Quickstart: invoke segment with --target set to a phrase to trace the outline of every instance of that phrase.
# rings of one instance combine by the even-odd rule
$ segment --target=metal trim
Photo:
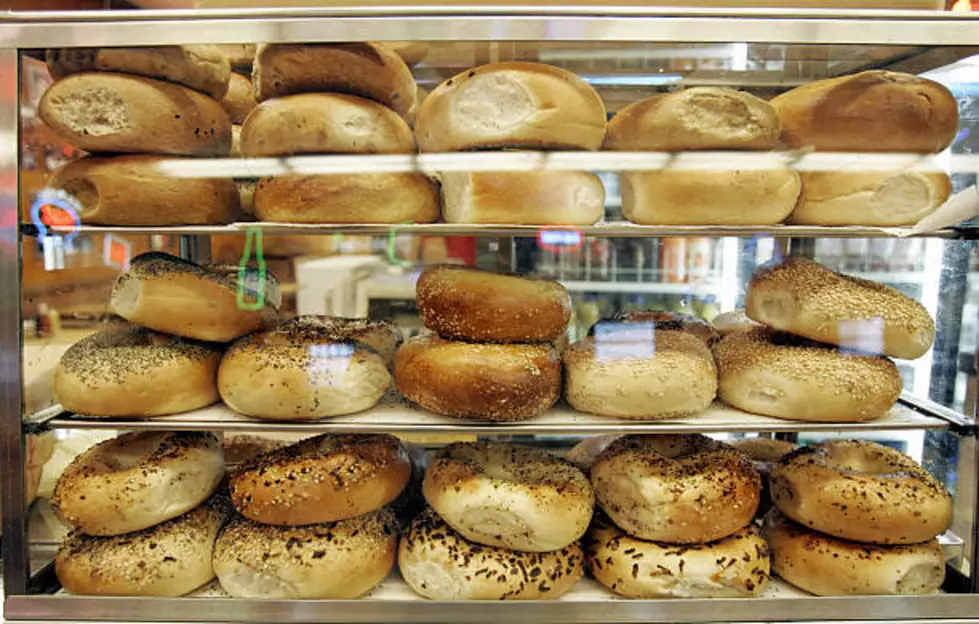
[[[904,392],[901,397],[899,402],[923,414],[944,420],[951,424],[954,431],[959,434],[971,436],[977,434],[977,424],[974,419],[933,401]]]

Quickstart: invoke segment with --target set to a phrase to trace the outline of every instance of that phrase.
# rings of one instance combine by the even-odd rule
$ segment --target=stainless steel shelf
[[[557,406],[537,418],[517,423],[489,423],[450,418],[423,411],[389,396],[373,409],[357,414],[310,422],[292,423],[258,420],[238,414],[222,404],[186,413],[148,419],[134,418],[110,419],[61,414],[46,421],[47,427],[61,429],[108,429],[244,431],[294,433],[349,432],[435,433],[491,435],[576,434],[641,433],[732,433],[777,432],[946,429],[952,424],[947,419],[927,414],[924,409],[898,404],[882,419],[861,423],[816,423],[785,420],[746,413],[717,402],[702,413],[680,419],[646,422],[596,416],[575,411],[565,406]]]

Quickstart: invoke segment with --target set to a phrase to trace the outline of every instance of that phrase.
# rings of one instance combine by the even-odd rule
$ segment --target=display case
[[[2,490],[4,615],[8,620],[303,622],[423,622],[574,621],[586,622],[979,621],[979,460],[975,438],[979,253],[976,248],[979,78],[979,14],[936,11],[631,7],[366,6],[304,9],[8,14],[0,16],[0,169],[0,289],[7,297],[0,313]],[[394,569],[359,598],[232,597],[216,580],[183,597],[82,595],[64,590],[53,560],[68,529],[51,511],[50,488],[70,460],[95,441],[132,431],[248,433],[283,443],[325,433],[389,433],[411,444],[416,461],[456,441],[487,440],[541,447],[559,456],[592,435],[703,434],[723,443],[761,437],[806,446],[841,439],[872,441],[908,455],[951,495],[951,518],[937,534],[901,541],[916,547],[932,537],[944,567],[942,587],[925,595],[886,595],[857,587],[817,597],[772,572],[736,598],[719,591],[724,566],[701,587],[637,598],[595,572],[596,537],[586,549],[587,571],[561,598],[503,601],[425,599]],[[408,391],[408,376],[422,366],[395,363],[373,406],[324,417],[251,417],[221,401],[152,417],[65,409],[50,380],[68,346],[117,321],[118,274],[135,275],[135,257],[147,251],[166,252],[192,262],[232,264],[238,310],[261,310],[274,299],[280,321],[297,314],[387,320],[406,340],[437,327],[453,310],[429,311],[420,282],[437,265],[463,265],[539,278],[566,298],[560,337],[487,339],[488,348],[546,348],[558,379],[571,375],[570,345],[601,342],[603,322],[655,309],[707,319],[746,307],[760,276],[773,268],[814,259],[859,293],[888,284],[880,313],[864,310],[845,322],[877,323],[905,304],[936,326],[929,350],[889,363],[889,334],[836,337],[832,346],[771,339],[776,347],[831,351],[842,364],[874,360],[898,391],[881,414],[814,418],[753,413],[719,397],[696,409],[656,410],[666,394],[648,394],[649,413],[605,414],[571,396],[570,379],[536,415],[500,419],[448,416]],[[743,109],[812,83],[879,70],[926,77],[955,100],[942,111],[935,92],[918,95],[925,126],[955,122],[947,139],[922,149],[927,130],[886,125],[908,111],[885,94],[867,104],[880,115],[837,110],[813,123],[817,134],[832,126],[856,148],[818,147],[793,138],[785,112],[764,146],[741,138]],[[291,50],[278,78],[251,73],[254,56],[230,62],[231,73],[255,78],[258,100],[231,147],[232,104],[218,105],[207,79],[213,69],[174,72],[150,48],[199,44]],[[693,87],[747,95],[747,105],[690,112],[693,141],[676,148],[663,127],[620,132],[618,148],[605,123],[634,102]],[[858,176],[940,176],[942,184],[894,191],[857,189],[838,212],[858,225],[805,224],[798,201],[821,173]],[[439,111],[433,100],[490,65],[535,73],[516,62],[561,68],[546,88],[504,78]],[[523,181],[482,218],[458,216],[501,189],[476,191],[447,182],[470,174],[568,177],[545,193]],[[607,357],[653,357],[676,320],[612,337]],[[149,163],[145,172],[116,173],[110,187],[60,174],[57,166],[75,160]],[[272,101],[325,92],[344,94],[328,108],[288,111],[262,132],[254,118]],[[740,179],[774,172],[797,185],[779,218],[737,217],[779,199],[786,185],[750,191]],[[929,210],[900,222],[866,223],[871,193],[882,211],[928,196]],[[312,369],[362,348],[360,337],[310,346],[304,356]],[[515,332],[545,297],[534,290],[522,311],[511,295],[492,322]],[[176,304],[161,297],[142,313],[180,316],[208,301],[218,318],[219,293]],[[723,179],[708,220],[695,216],[699,179]],[[894,481],[917,472],[841,463],[838,472]],[[741,329],[710,338],[708,379],[726,375],[719,346]],[[133,371],[115,361],[77,374],[95,384]],[[41,440],[60,445],[44,468],[40,497],[32,458]],[[688,183],[654,188],[640,201],[639,176],[687,176]],[[233,190],[233,215],[215,210],[187,225],[182,214],[202,214],[221,192]],[[70,48],[145,48],[146,63]],[[842,394],[878,392],[871,369],[858,371]],[[306,54],[316,45],[351,43],[342,62]],[[84,95],[50,86],[45,54],[60,83],[92,81]],[[584,393],[631,393],[599,376],[584,383]],[[238,390],[260,392],[273,372],[259,367]],[[864,546],[836,537],[867,560],[901,546]],[[151,395],[186,396],[162,371]],[[154,398],[124,387],[114,402],[133,406]],[[897,571],[889,593],[910,593],[911,571]],[[564,114],[544,141],[534,134],[553,110]],[[851,309],[846,297],[824,313],[823,328]],[[664,205],[673,216],[636,217],[639,206]],[[413,383],[451,384],[449,366]],[[497,303],[492,290],[467,300],[475,311]],[[909,502],[884,513],[920,517],[923,508]],[[699,124],[727,128],[727,138],[704,139]],[[525,122],[529,137],[492,138]],[[371,115],[337,112],[364,98]],[[390,70],[364,93],[350,84]],[[122,578],[140,578],[146,561],[132,561]],[[116,572],[94,566],[89,574],[95,586]],[[520,216],[527,207],[550,209],[547,218]],[[568,215],[590,201],[595,218]],[[820,583],[850,572],[810,572]],[[260,326],[209,341],[228,344]],[[129,81],[124,88],[98,82],[109,75]],[[582,120],[597,107],[601,113],[595,129]],[[684,400],[699,391],[696,379],[679,393]],[[872,563],[873,574],[890,575],[889,563]],[[451,334],[440,331],[475,349],[473,336]],[[663,384],[688,372],[674,365]],[[728,348],[736,361],[751,345]],[[319,579],[334,585],[339,571]]]

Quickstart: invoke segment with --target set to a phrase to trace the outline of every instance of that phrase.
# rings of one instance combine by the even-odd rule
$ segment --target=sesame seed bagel
[[[354,333],[349,328],[339,331],[335,320],[301,315],[284,323],[275,329],[246,336],[233,344],[222,359],[217,378],[218,390],[225,403],[237,412],[261,419],[283,421],[305,421],[359,412],[373,407],[392,384],[385,357],[365,341],[375,339],[369,335],[363,342],[353,337],[353,333],[363,336],[373,330],[365,327]]]
[[[953,500],[942,484],[910,457],[892,448],[866,441],[840,440],[802,448],[787,455],[776,463],[771,474],[772,501],[788,517],[810,528],[839,538],[865,543],[888,544],[909,544],[927,541],[942,533],[951,525]]]
[[[397,498],[410,479],[411,467],[406,450],[396,437],[385,434],[326,434],[310,438],[260,457],[231,476],[229,487],[233,503],[240,513],[251,520],[269,525],[296,526],[336,521],[354,517],[376,510]]]
[[[67,524],[88,535],[111,536],[142,530],[174,518],[198,506],[214,492],[224,477],[225,467],[220,443],[213,434],[192,432],[161,432],[148,431],[127,433],[95,445],[76,457],[60,476],[55,487],[52,504],[59,518]]]
[[[735,310],[722,313],[715,317],[711,322],[719,337],[731,333],[750,330],[759,327],[759,324],[749,318],[744,310]]]
[[[194,410],[214,403],[218,398],[215,378],[221,355],[220,347],[162,334],[133,326],[114,326],[87,337],[70,347],[63,355],[54,373],[54,394],[66,410],[91,416],[157,416]]]
[[[571,301],[567,290],[557,282],[509,274],[504,274],[467,267],[445,265],[427,269],[420,276],[416,285],[416,299],[419,312],[425,325],[443,337],[475,341],[498,342],[548,342],[556,340],[566,329],[571,315]]]
[[[221,500],[212,500],[183,515],[141,531],[110,537],[94,537],[75,532],[69,536],[59,550],[55,559],[55,572],[64,589],[70,594],[121,596],[159,596],[172,597],[184,595],[210,582],[214,577],[211,557],[217,535],[229,516],[230,507]]]
[[[563,359],[566,376],[565,398],[575,409],[599,415],[640,420],[660,420],[696,413],[708,407],[715,399],[717,388],[717,373],[711,352],[701,338],[683,331],[659,331],[650,323],[632,322],[597,327],[596,334],[572,345],[564,351]]]
[[[902,383],[899,371],[893,362],[883,357],[842,352],[838,349],[765,328],[727,334],[712,348],[719,375],[718,395],[728,404],[749,412],[791,420],[822,422],[862,422],[882,417],[894,406],[901,393]]]
[[[559,397],[561,385],[561,360],[549,344],[482,344],[445,340],[431,334],[407,340],[395,355],[394,370],[398,391],[407,399],[426,409],[441,415],[502,422],[523,420],[539,415],[551,407]]]
[[[623,326],[620,324],[637,324],[646,325],[656,331],[683,331],[696,336],[709,345],[717,339],[718,335],[711,323],[697,316],[660,310],[647,310],[622,313],[610,319],[604,319],[592,326],[588,335],[606,332],[613,332],[619,329],[629,329],[628,325]]]
[[[761,268],[752,277],[746,293],[746,313],[752,319],[780,330],[821,342],[845,347],[860,352],[880,354],[906,359],[915,359],[925,354],[932,346],[935,335],[934,321],[923,305],[894,288],[870,281],[836,273],[809,259],[794,256]]]
[[[213,563],[215,572],[224,590],[233,597],[277,599],[337,599],[356,598],[368,592],[389,574],[395,562],[398,540],[398,527],[390,510],[381,509],[357,517],[336,522],[299,527],[280,527],[261,524],[239,517],[231,521],[220,534],[215,545]]]
[[[768,584],[770,570],[768,547],[758,528],[752,524],[725,538],[704,544],[679,545],[640,540],[626,534],[605,518],[599,518],[589,531],[586,541],[586,555],[593,577],[617,594],[630,598],[740,598],[760,595]]]
[[[751,522],[758,506],[761,486],[760,476],[743,453],[703,435],[627,435],[617,440],[598,456],[592,466],[590,475],[598,504],[616,524],[629,534],[640,539],[685,544],[711,542],[731,535]]]
[[[766,517],[763,527],[763,533],[771,549],[773,571],[780,577],[799,588],[819,596],[876,595],[916,595],[937,593],[944,581],[945,575],[945,562],[944,551],[936,538],[919,544],[891,546],[870,545],[839,539],[807,529],[789,520],[774,508]]]
[[[278,284],[274,277],[267,274],[264,284],[238,283],[238,267],[202,266],[162,252],[149,252],[133,258],[129,271],[119,276],[112,290],[110,309],[120,316],[138,325],[174,335],[214,342],[228,342],[246,334],[274,324],[281,301]],[[260,291],[264,293],[264,304],[257,310],[246,309],[238,304],[238,289],[245,289],[247,302],[256,302]]]
[[[523,551],[544,552],[559,550],[580,539],[591,520],[595,497],[587,477],[571,464],[541,449],[495,442],[453,443],[441,449],[430,463],[423,485],[424,497],[436,513],[465,538],[475,543]]]
[[[402,577],[417,594],[433,600],[555,600],[567,593],[582,577],[584,556],[580,544],[576,542],[560,550],[546,553],[525,552],[475,544],[466,540],[432,510],[427,509],[414,519],[400,543],[398,561]]]

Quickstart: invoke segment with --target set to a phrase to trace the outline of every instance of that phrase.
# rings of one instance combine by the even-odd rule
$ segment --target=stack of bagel
[[[432,332],[409,340],[396,352],[394,370],[397,387],[402,396],[420,407],[445,416],[500,422],[525,420],[541,414],[556,402],[561,392],[561,360],[554,344],[566,331],[571,311],[570,295],[563,286],[555,282],[523,276],[501,274],[460,266],[445,265],[428,268],[419,277],[416,287],[416,301],[422,321]]]
[[[230,77],[230,62],[218,48],[207,45],[130,48],[77,48],[48,50],[47,57],[49,71],[56,80],[43,94],[38,108],[41,119],[61,140],[93,154],[57,169],[48,183],[52,188],[65,190],[77,207],[79,220],[85,223],[133,226],[211,224],[231,223],[238,215],[239,194],[231,178],[175,178],[163,165],[184,157],[228,157],[232,146],[232,121],[218,100],[227,95]]]
[[[395,51],[380,43],[347,43],[343,44],[271,44],[258,46],[253,69],[253,92],[259,104],[243,122],[240,139],[241,154],[246,157],[278,157],[303,154],[410,154],[415,152],[414,135],[404,117],[414,108],[418,89],[409,67]],[[261,178],[253,195],[255,217],[262,221],[306,223],[429,223],[440,215],[437,185],[421,173],[355,173],[345,174],[298,174]]]

